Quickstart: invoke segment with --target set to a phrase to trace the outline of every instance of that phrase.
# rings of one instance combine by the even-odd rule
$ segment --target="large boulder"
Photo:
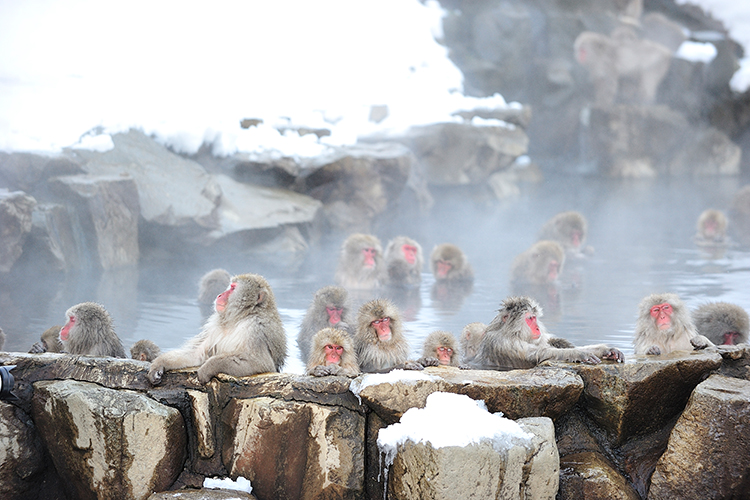
[[[697,386],[671,433],[667,450],[660,459],[652,476],[648,497],[654,500],[679,498],[686,500],[697,499],[750,498],[750,392],[750,381],[713,375]]]
[[[36,498],[40,486],[40,478],[43,474],[46,465],[44,449],[36,431],[36,427],[27,414],[17,407],[0,400],[0,497],[7,500],[19,500],[27,498]]]
[[[145,499],[155,491],[162,491],[171,485],[182,470],[186,457],[187,435],[182,417],[177,410],[158,403],[142,394],[126,390],[113,390],[89,383],[70,380],[57,381],[41,381],[34,384],[34,395],[32,401],[32,414],[57,470],[72,496],[83,499]]]
[[[46,203],[37,205],[32,215],[32,226],[28,244],[24,251],[24,260],[34,263],[35,268],[46,268],[58,271],[68,271],[83,267],[85,263],[83,258],[84,252],[79,251],[79,246],[82,242],[78,240],[73,226],[73,219],[69,210],[65,205],[59,204]]]
[[[0,273],[8,272],[23,252],[23,246],[32,228],[32,213],[37,201],[33,198],[20,191],[10,192],[6,189],[0,189]]]
[[[578,500],[584,498],[590,500],[639,500],[640,497],[627,481],[602,454],[594,452],[582,452],[560,457],[560,490],[557,498],[561,500]]]

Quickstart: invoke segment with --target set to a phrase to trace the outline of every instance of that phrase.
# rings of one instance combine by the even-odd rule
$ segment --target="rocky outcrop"
[[[36,204],[36,200],[22,192],[17,191],[11,192],[5,189],[0,189],[0,272],[8,272],[23,252],[23,245],[31,230],[32,224],[32,211]]]

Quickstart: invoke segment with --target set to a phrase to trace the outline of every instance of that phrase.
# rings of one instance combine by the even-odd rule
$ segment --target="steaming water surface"
[[[419,240],[427,257],[434,244],[450,241],[464,248],[477,274],[473,288],[456,294],[437,289],[426,265],[421,287],[410,290],[383,290],[355,295],[358,302],[380,296],[389,296],[399,305],[414,356],[419,357],[424,336],[438,328],[458,334],[463,326],[473,321],[490,322],[503,298],[518,293],[533,295],[545,308],[542,320],[553,335],[566,338],[578,345],[605,342],[632,355],[632,338],[638,303],[647,294],[666,291],[678,293],[690,308],[715,300],[730,301],[750,310],[750,250],[735,245],[713,255],[695,246],[692,240],[698,215],[706,208],[728,209],[733,194],[746,182],[738,177],[631,181],[549,176],[543,184],[522,184],[520,196],[503,202],[441,194],[429,220],[421,216],[395,220],[374,230],[383,242],[401,233]],[[125,270],[92,276],[28,277],[17,283],[5,277],[0,284],[0,325],[8,336],[6,350],[25,352],[46,328],[64,321],[66,308],[88,299],[105,304],[127,349],[136,339],[151,338],[165,350],[173,349],[198,332],[207,314],[197,303],[197,282],[204,272],[214,267],[224,267],[233,273],[254,272],[262,274],[271,282],[289,339],[290,354],[285,371],[302,372],[295,341],[299,325],[315,290],[332,282],[340,239],[311,251],[301,265],[268,267],[253,258],[239,255],[212,255],[198,259],[177,255],[174,260],[144,263],[139,270]],[[596,251],[588,258],[568,259],[558,286],[518,290],[509,285],[509,272],[512,259],[535,241],[537,231],[546,220],[563,210],[579,210],[589,219],[589,243]]]

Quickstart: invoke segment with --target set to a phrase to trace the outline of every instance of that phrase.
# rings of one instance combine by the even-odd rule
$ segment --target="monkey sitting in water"
[[[67,321],[60,331],[59,336],[65,353],[81,355],[106,356],[125,358],[125,351],[120,339],[115,332],[110,315],[101,304],[90,302],[84,302],[69,308],[66,312]]]
[[[314,335],[312,341],[312,347],[306,369],[306,374],[318,377],[332,375],[337,375],[349,377],[355,377],[360,373],[351,339],[346,331],[334,328],[324,328]]]
[[[713,346],[712,342],[704,336],[698,334],[686,307],[676,294],[670,293],[648,295],[639,303],[639,315],[636,323],[634,343],[634,354],[639,355],[643,354],[650,355],[667,354],[676,350],[690,351]]]

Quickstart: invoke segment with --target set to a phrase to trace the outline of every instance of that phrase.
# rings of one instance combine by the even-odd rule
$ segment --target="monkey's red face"
[[[69,337],[70,331],[74,325],[76,321],[75,316],[70,315],[65,325],[61,329],[59,336],[62,341],[67,341]]]
[[[658,329],[669,329],[671,326],[671,315],[673,314],[673,310],[672,306],[668,303],[663,303],[653,306],[650,310],[650,314],[655,320],[656,325]]]
[[[575,248],[576,248],[580,247],[582,234],[580,230],[575,230],[572,232],[571,239],[571,245]]]
[[[716,221],[712,219],[710,219],[705,222],[703,229],[706,236],[712,237],[716,235],[718,231],[718,226]]]
[[[536,316],[527,313],[525,320],[530,330],[532,339],[536,339],[540,338],[541,334],[540,329],[538,325]]]
[[[229,288],[225,291],[218,295],[215,301],[215,308],[217,312],[221,312],[225,310],[230,296],[237,287],[237,283],[235,282],[230,284]]]
[[[364,267],[370,268],[375,267],[375,258],[377,253],[375,249],[376,248],[368,247],[363,249],[362,248],[363,259],[363,263]]]
[[[724,340],[723,345],[735,345],[738,337],[739,337],[739,333],[737,332],[727,332],[723,334]]]
[[[410,264],[414,265],[416,261],[417,251],[417,247],[412,245],[404,244],[402,247],[402,251],[404,255],[405,260]]]
[[[450,365],[451,360],[453,353],[453,349],[443,346],[439,346],[436,350],[436,354],[439,361],[440,365]]]
[[[553,259],[549,262],[548,269],[548,280],[550,281],[554,281],[558,278],[559,270],[559,266],[560,268],[558,261],[557,261]]]
[[[329,318],[329,325],[335,325],[341,321],[341,317],[343,310],[342,308],[337,308],[333,306],[327,306],[326,311]]]
[[[326,344],[324,347],[326,363],[326,366],[333,364],[339,364],[343,353],[343,347],[339,345],[333,344]]]
[[[371,324],[375,329],[378,336],[379,340],[384,341],[389,341],[391,338],[391,331],[390,324],[391,318],[385,317],[371,322]]]
[[[438,260],[437,263],[437,275],[441,278],[445,278],[452,268],[452,264],[448,261],[444,260]]]

